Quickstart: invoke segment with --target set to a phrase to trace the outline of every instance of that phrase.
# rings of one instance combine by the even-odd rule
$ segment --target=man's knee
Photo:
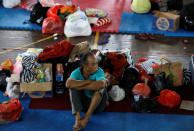
[[[93,97],[102,98],[102,96],[100,92],[99,91],[95,91],[93,95]]]

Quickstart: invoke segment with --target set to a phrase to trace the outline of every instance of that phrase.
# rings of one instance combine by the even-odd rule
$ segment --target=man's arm
[[[84,86],[78,88],[81,90],[84,90],[82,89],[87,90],[99,90],[105,88],[105,81],[103,80],[100,80],[96,81],[92,81],[88,84]]]
[[[87,85],[91,83],[93,81],[89,80],[75,80],[71,78],[69,78],[68,80],[67,78],[66,85],[67,88],[79,89],[79,88]]]
[[[66,83],[66,87],[69,88],[80,90],[86,90],[84,89],[89,90],[97,90],[101,89],[105,87],[105,83],[104,80],[92,81],[94,80],[75,80],[71,78],[69,78]]]

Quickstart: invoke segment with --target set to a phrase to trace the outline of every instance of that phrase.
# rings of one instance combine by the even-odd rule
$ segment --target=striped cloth
[[[111,23],[111,19],[106,17],[106,18],[99,19],[95,25],[97,27],[104,26],[102,25],[110,24]]]
[[[22,59],[22,69],[21,78],[22,82],[28,83],[34,81],[36,78],[36,74],[34,70],[32,69],[36,68],[40,68],[41,65],[36,62],[35,61],[35,57],[31,56],[24,56]]]

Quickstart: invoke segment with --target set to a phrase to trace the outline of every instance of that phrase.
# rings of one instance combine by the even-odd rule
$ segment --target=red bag
[[[48,17],[44,19],[42,26],[42,33],[45,34],[50,34],[57,33],[61,34],[59,33],[63,34],[64,32],[64,27],[65,23],[62,19],[58,18]]]
[[[172,108],[180,104],[181,100],[180,95],[174,91],[168,90],[169,89],[165,89],[160,92],[160,97],[159,95],[157,100],[161,105],[166,106],[170,108]]]
[[[17,99],[12,99],[8,101],[1,104],[0,105],[0,119],[8,121],[13,121],[17,120],[20,116],[22,110],[22,106],[19,100]]]

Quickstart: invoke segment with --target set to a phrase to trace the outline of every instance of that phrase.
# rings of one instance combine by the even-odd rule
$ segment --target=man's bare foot
[[[84,128],[86,127],[89,119],[85,117],[84,118],[80,120],[81,127]]]
[[[81,120],[80,119],[76,119],[75,123],[73,127],[73,129],[74,131],[78,131],[82,129],[81,122]]]

